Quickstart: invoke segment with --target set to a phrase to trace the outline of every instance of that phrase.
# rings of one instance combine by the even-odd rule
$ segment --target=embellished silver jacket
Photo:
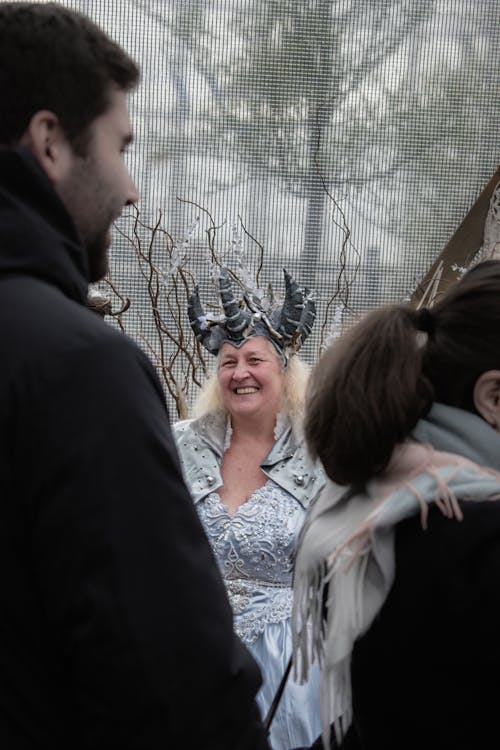
[[[281,622],[287,638],[291,637],[290,620],[293,600],[292,575],[294,553],[307,508],[324,486],[323,470],[309,458],[298,430],[285,425],[282,433],[260,466],[268,478],[266,484],[253,492],[234,514],[230,514],[216,492],[223,484],[220,468],[226,444],[227,420],[225,416],[209,416],[177,423],[174,429],[186,481],[196,504],[202,522],[215,554],[233,610],[235,630],[247,645],[257,649],[265,646],[257,639],[267,628]],[[261,655],[270,670],[273,653],[278,656],[281,670],[281,648],[270,647],[277,633],[273,630],[266,638],[266,653]]]
[[[226,416],[210,414],[199,418],[177,422],[173,427],[185,479],[195,503],[221,487],[223,483],[220,470],[224,448],[227,424]],[[278,438],[260,467],[264,474],[289,493],[306,509],[318,495],[325,483],[324,472],[317,462],[313,462],[308,454],[301,434],[297,427],[290,427]]]

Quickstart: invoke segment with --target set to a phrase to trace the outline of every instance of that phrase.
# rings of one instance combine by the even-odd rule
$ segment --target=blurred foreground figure
[[[313,654],[323,663],[322,712],[325,740],[330,732],[341,747],[374,750],[481,748],[495,745],[500,690],[486,676],[500,671],[500,359],[500,261],[479,263],[431,309],[391,306],[372,312],[327,351],[313,372],[306,411],[306,438],[313,455],[320,458],[330,479],[308,518],[296,565],[294,616],[297,660],[304,673]],[[313,635],[303,626],[309,618],[313,623]]]
[[[132,135],[125,95],[137,84],[138,70],[133,61],[89,20],[78,14],[53,4],[0,3],[0,281],[0,745],[4,750],[110,748],[145,750],[191,748],[264,750],[268,747],[253,698],[261,684],[258,667],[233,633],[231,609],[211,550],[183,481],[160,385],[147,358],[130,339],[108,326],[86,306],[88,284],[105,274],[111,224],[138,196],[122,157]]]

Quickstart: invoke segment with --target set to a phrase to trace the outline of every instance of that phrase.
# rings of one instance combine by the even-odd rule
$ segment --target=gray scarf
[[[425,530],[429,505],[435,503],[445,516],[462,520],[462,514],[457,500],[497,499],[500,494],[500,436],[482,419],[468,412],[436,403],[426,419],[420,421],[412,435],[415,439],[397,447],[385,473],[368,484],[363,494],[355,495],[330,482],[310,510],[302,534],[295,564],[293,625],[295,673],[305,682],[310,662],[318,659],[322,669],[321,712],[325,745],[329,743],[330,725],[334,724],[337,740],[341,741],[352,720],[350,665],[353,643],[367,631],[388,595],[395,577],[394,541],[396,523],[419,513]],[[324,598],[326,587],[328,591],[326,615],[324,620]]]

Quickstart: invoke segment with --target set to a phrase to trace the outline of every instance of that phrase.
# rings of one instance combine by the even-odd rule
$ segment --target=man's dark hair
[[[133,60],[98,27],[85,16],[56,4],[18,3],[0,3],[0,138],[0,144],[10,146],[16,145],[28,126],[33,115],[39,110],[50,110],[57,116],[68,140],[77,154],[85,155],[91,123],[107,110],[110,90],[113,85],[124,91],[130,91],[139,81],[139,70]]]

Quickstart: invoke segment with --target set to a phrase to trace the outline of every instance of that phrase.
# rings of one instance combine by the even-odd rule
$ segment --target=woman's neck
[[[257,439],[264,443],[273,443],[275,438],[276,414],[270,418],[263,420],[262,418],[240,417],[231,416],[231,421],[232,439],[245,440]]]

